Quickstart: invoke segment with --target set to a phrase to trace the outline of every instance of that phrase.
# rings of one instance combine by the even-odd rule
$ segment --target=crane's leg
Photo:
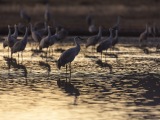
[[[46,56],[46,63],[47,61],[47,55],[48,49],[47,47]]]
[[[92,53],[94,53],[94,46],[92,46]]]
[[[71,62],[69,63],[70,69],[70,82],[71,80]]]
[[[19,52],[18,54],[18,65],[19,63]]]
[[[11,60],[12,58],[12,51],[11,53]]]
[[[102,51],[101,53],[101,62],[102,60]]]
[[[105,62],[106,62],[107,50],[106,51],[105,58]]]
[[[66,65],[66,77],[67,75],[67,63]]]
[[[53,55],[53,47],[51,47],[52,49],[51,48],[52,52],[52,57]]]
[[[8,48],[8,58],[9,56],[9,46]]]
[[[50,56],[50,46],[48,49],[48,53],[49,55],[47,56]]]
[[[4,57],[4,53],[5,49],[3,47],[3,55]],[[8,54],[9,54],[9,53],[8,52]]]
[[[21,53],[22,62],[23,64],[23,50]]]

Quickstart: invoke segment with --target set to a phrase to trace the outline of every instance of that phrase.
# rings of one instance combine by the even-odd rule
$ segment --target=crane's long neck
[[[48,27],[48,37],[52,36],[51,35],[50,27]]]
[[[44,25],[46,31],[47,29],[47,23],[45,21]]]
[[[111,43],[113,38],[112,30],[110,30],[110,36],[109,37]]]
[[[11,35],[11,30],[9,26],[8,28],[9,32],[8,33],[8,37],[12,36]]]
[[[120,19],[120,17],[118,15],[117,21],[117,25],[119,25]]]
[[[148,32],[148,25],[146,25],[145,33],[147,34]]]
[[[118,30],[116,30],[116,34],[114,38],[115,39],[119,38],[118,37]]]
[[[32,24],[30,24],[31,30],[32,33],[34,30]]]
[[[100,28],[99,27],[98,38],[101,38],[102,34],[102,29]]]
[[[76,48],[75,46],[76,52],[76,54],[77,56],[80,50],[80,45],[75,39]]]
[[[26,44],[28,40],[28,28],[26,28],[26,30],[25,34],[23,38],[23,43],[25,43]]]
[[[16,24],[14,27],[15,30],[13,34],[17,34],[18,33]]]
[[[59,31],[59,30],[56,26],[56,30],[55,35],[57,35]]]

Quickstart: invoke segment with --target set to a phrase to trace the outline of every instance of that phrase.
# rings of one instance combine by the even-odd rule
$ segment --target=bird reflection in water
[[[77,105],[78,96],[80,96],[80,94],[79,89],[74,86],[70,81],[68,82],[66,77],[66,80],[61,80],[60,77],[57,81],[57,86],[62,89],[65,90],[66,93],[68,93],[68,95],[74,95],[74,100],[73,104],[76,105]]]
[[[96,63],[98,65],[101,67],[108,67],[110,71],[111,74],[112,72],[112,65],[108,64],[107,62],[103,63],[101,60],[97,60]]]
[[[7,74],[10,74],[10,70],[12,67],[16,69],[24,71],[21,73],[23,73],[23,77],[25,77],[26,79],[26,85],[28,83],[27,80],[27,77],[28,73],[25,65],[24,65],[17,63],[16,59],[14,58],[4,57],[4,59],[6,62],[8,66],[9,73]]]
[[[45,62],[41,61],[40,60],[39,65],[44,69],[46,69],[48,74],[47,73],[48,77],[49,78],[51,70],[51,68],[49,64]]]

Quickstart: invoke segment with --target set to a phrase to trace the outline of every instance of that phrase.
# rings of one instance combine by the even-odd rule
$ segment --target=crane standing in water
[[[98,42],[101,38],[102,36],[102,27],[100,25],[99,30],[99,31],[97,35],[90,37],[87,39],[86,48],[90,46],[93,46],[94,49],[94,47]]]
[[[112,30],[114,30],[110,28],[109,30],[110,32],[110,37],[107,39],[103,41],[99,44],[97,48],[97,52],[100,52],[101,54],[101,61],[102,59],[102,54],[103,50],[106,50],[107,52],[108,48],[110,48],[112,45],[113,38],[112,34]]]
[[[18,29],[16,23],[14,26],[14,32],[11,36],[15,38],[16,40],[18,36]]]
[[[66,74],[67,72],[67,65],[69,62],[70,70],[70,81],[71,79],[71,62],[73,61],[80,51],[80,44],[76,41],[79,39],[83,39],[79,37],[75,37],[74,39],[76,46],[67,50],[62,53],[57,62],[57,66],[59,70],[61,67],[61,66],[65,66],[66,64]]]
[[[23,52],[26,47],[28,39],[28,29],[26,26],[26,31],[24,36],[23,39],[16,42],[11,49],[11,56],[12,58],[12,54],[17,52],[21,52],[22,62],[23,60]],[[18,55],[18,62],[19,60],[19,53]]]
[[[8,30],[9,30],[7,38],[3,41],[3,46],[4,48],[8,46],[8,57],[9,55],[9,48],[12,48],[15,43],[16,43],[17,39],[13,36],[14,34],[11,35],[11,29],[9,24],[8,26]]]
[[[140,44],[142,45],[142,42],[145,40],[147,40],[148,34],[148,25],[146,23],[146,27],[145,31],[140,34],[139,39]]]

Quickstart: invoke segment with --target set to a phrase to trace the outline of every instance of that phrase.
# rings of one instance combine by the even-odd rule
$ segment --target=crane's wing
[[[12,53],[15,53],[20,51],[21,49],[21,41],[17,41],[13,46],[11,49]]]
[[[74,54],[76,53],[74,48],[71,48],[67,50],[62,53],[58,61],[60,62],[61,66],[63,66],[68,63],[73,61],[76,55]]]

